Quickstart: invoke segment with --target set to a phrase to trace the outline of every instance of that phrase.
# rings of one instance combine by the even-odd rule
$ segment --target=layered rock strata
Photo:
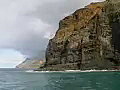
[[[116,2],[113,2],[113,0],[108,0],[104,2],[102,2],[92,3],[84,8],[80,9],[76,11],[71,15],[66,17],[62,20],[61,20],[59,24],[59,28],[56,33],[53,39],[50,40],[46,51],[46,61],[45,68],[52,70],[56,70],[75,69],[79,69],[83,70],[90,69],[114,69],[115,66],[119,66],[120,64],[120,39],[120,12],[119,7],[120,5],[119,0],[116,0]]]

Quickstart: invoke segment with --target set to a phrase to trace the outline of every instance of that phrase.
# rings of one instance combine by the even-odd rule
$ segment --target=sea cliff
[[[50,40],[46,50],[46,62],[44,67],[49,70],[56,70],[75,69],[85,70],[94,69],[115,69],[119,67],[120,63],[120,47],[119,49],[120,43],[119,44],[120,40],[119,41],[120,33],[120,11],[119,6],[120,8],[120,4],[119,0],[109,0],[102,2],[92,3],[84,8],[78,10],[69,16],[65,17],[64,19],[60,21],[59,26],[59,28],[56,33],[53,39]]]

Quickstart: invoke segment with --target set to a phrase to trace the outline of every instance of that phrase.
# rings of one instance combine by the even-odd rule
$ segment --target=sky
[[[25,60],[25,58],[37,59],[41,59],[45,56],[43,55],[47,46],[49,39],[53,37],[58,28],[58,24],[60,20],[72,13],[76,10],[83,7],[92,2],[103,1],[105,0],[0,0],[0,68],[10,68],[14,67],[18,64]]]

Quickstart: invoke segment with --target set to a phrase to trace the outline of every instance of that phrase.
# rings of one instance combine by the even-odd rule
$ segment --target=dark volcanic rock
[[[117,2],[113,2],[110,0],[108,1],[96,3],[92,3],[84,8],[80,9],[76,11],[71,15],[67,17],[60,21],[59,26],[59,28],[54,38],[50,40],[46,51],[46,62],[45,67],[49,69],[50,70],[55,70],[74,69],[83,69],[81,70],[90,69],[113,69],[113,66],[118,65],[120,64],[120,53],[119,55],[120,49],[120,38],[119,40],[120,34],[120,13],[119,8],[120,4],[119,4],[118,0],[115,1]]]

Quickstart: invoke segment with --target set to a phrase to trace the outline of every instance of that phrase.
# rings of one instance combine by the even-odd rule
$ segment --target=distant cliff
[[[38,68],[43,66],[44,65],[44,61],[42,60],[32,60],[27,58],[27,59],[18,65],[17,64],[16,68],[27,69],[38,69]]]
[[[92,3],[84,8],[80,9],[76,11],[71,15],[66,17],[62,20],[61,20],[59,24],[59,28],[54,38],[50,40],[46,51],[46,62],[45,67],[49,69],[50,70],[55,70],[74,69],[83,69],[81,70],[90,69],[115,69],[112,67],[117,66],[119,66],[120,64],[120,16],[120,4],[119,0],[108,0],[104,2]]]

